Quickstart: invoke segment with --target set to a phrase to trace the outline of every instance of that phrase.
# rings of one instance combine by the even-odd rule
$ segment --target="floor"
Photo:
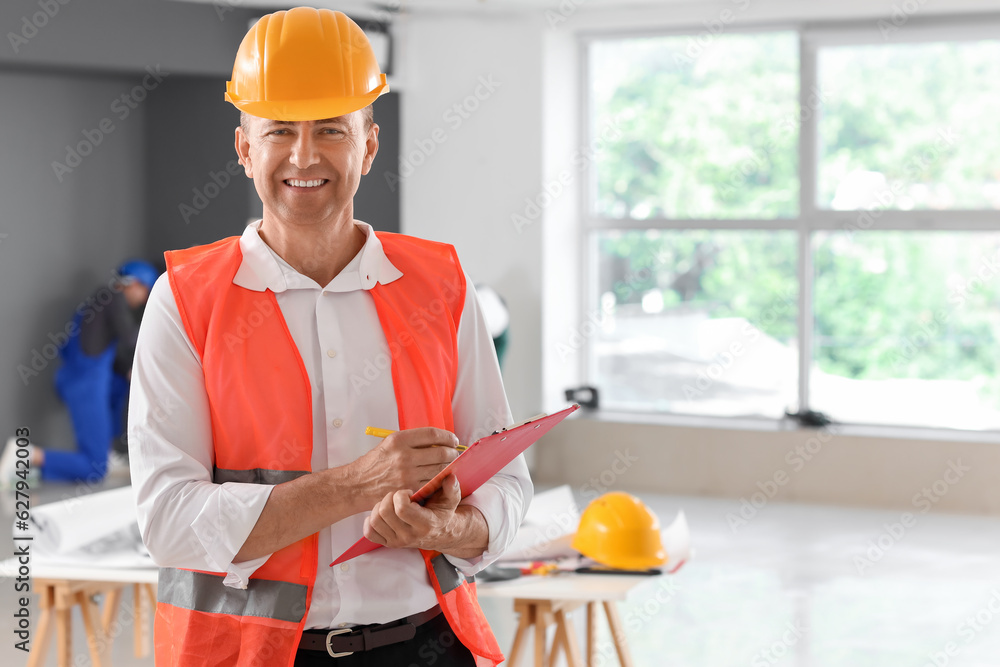
[[[1000,667],[1000,576],[1000,518],[925,514],[904,527],[900,512],[770,503],[737,526],[740,503],[735,500],[647,495],[643,497],[665,524],[682,508],[691,527],[695,556],[676,575],[646,589],[621,609],[636,665],[688,667],[926,667]],[[0,585],[0,665],[24,666],[27,655],[14,648],[15,582],[5,578]],[[137,660],[131,656],[132,626],[126,621],[114,649],[114,665],[153,665],[152,658]],[[496,602],[486,608],[504,649],[510,646],[515,620]],[[55,501],[85,491],[69,486],[45,486],[38,490],[32,504]],[[77,616],[73,667],[90,665]],[[598,665],[617,665],[609,640],[603,640]],[[0,505],[0,525],[11,525],[13,508],[6,497]],[[5,552],[12,554],[12,538],[4,531]]]

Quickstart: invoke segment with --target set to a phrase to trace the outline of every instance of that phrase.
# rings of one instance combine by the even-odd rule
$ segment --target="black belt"
[[[412,639],[415,635],[417,627],[431,620],[441,613],[440,605],[436,605],[429,610],[384,624],[370,625],[325,631],[321,630],[307,630],[303,632],[299,645],[298,650],[325,651],[332,657],[340,657]]]

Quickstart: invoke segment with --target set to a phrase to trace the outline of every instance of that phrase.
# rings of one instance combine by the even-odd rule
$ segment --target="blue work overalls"
[[[42,468],[42,479],[57,481],[98,481],[106,475],[109,453],[114,439],[119,438],[123,431],[123,412],[129,389],[129,381],[113,370],[118,341],[114,341],[96,357],[87,355],[80,346],[81,313],[74,315],[75,333],[60,350],[63,366],[56,372],[55,383],[58,394],[68,408],[77,441],[77,452],[45,449],[45,462]]]

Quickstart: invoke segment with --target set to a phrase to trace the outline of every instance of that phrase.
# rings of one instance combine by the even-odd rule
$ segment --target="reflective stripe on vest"
[[[270,470],[258,468],[246,470],[236,470],[215,468],[213,474],[214,483],[219,484],[230,482],[250,483],[274,485],[293,480],[310,473],[306,471],[294,471]]]
[[[303,620],[308,587],[287,582],[257,579],[250,579],[246,591],[223,585],[223,577],[213,574],[170,568],[161,568],[159,572],[157,596],[158,601],[185,609],[202,612],[266,618],[297,623]]]
[[[431,560],[437,578],[440,586],[442,594],[447,594],[456,589],[463,583],[474,581],[474,577],[468,579],[457,570],[457,568],[446,559],[444,555],[440,554]]]

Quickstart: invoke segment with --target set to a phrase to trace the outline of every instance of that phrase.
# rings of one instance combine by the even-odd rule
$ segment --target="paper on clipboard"
[[[423,502],[435,492],[448,475],[454,473],[459,481],[462,498],[468,496],[570,414],[578,409],[578,404],[549,415],[530,420],[517,426],[494,433],[475,442],[432,479],[411,496],[411,502]],[[358,541],[336,559],[331,566],[341,563],[382,547],[362,536]]]

